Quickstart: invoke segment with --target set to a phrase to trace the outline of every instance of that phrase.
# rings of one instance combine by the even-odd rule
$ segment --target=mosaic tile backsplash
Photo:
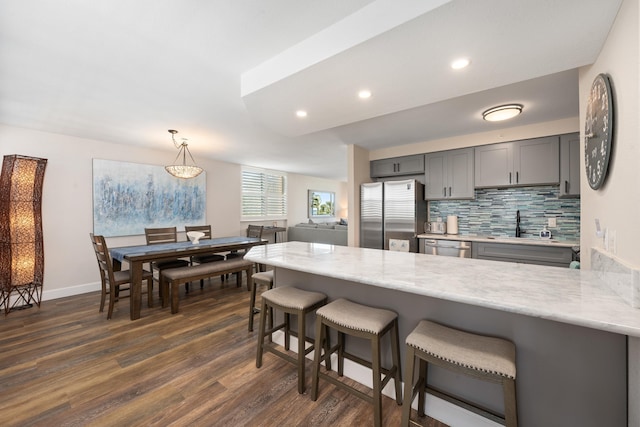
[[[458,215],[458,222],[459,234],[488,235],[503,237],[515,237],[516,213],[520,209],[521,223],[521,237],[539,237],[539,233],[548,222],[548,218],[556,217],[557,221],[557,227],[553,228],[546,227],[551,233],[551,238],[559,240],[579,241],[580,235],[580,199],[558,199],[559,186],[536,186],[529,187],[490,189],[479,189],[475,190],[476,198],[472,200],[429,201],[429,216],[431,221],[435,221],[439,216],[445,222],[448,215]]]

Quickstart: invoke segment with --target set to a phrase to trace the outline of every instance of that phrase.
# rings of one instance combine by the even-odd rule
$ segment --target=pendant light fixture
[[[187,139],[183,137],[180,143],[176,142],[175,135],[179,132],[176,130],[167,130],[172,136],[172,140],[175,146],[179,151],[174,163],[177,163],[178,159],[182,156],[182,164],[176,164],[165,166],[165,170],[174,177],[185,179],[193,178],[201,174],[203,170],[195,164],[195,161],[188,148]],[[186,162],[186,155],[188,154],[193,164],[189,166]]]

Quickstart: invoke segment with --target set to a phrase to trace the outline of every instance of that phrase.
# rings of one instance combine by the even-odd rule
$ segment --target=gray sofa
[[[323,243],[337,245],[347,246],[348,238],[348,226],[331,223],[325,223],[312,224],[302,223],[292,227],[288,227],[288,241],[297,241],[317,243]]]

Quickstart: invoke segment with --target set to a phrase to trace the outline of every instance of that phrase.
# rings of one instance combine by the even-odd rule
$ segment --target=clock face
[[[611,88],[609,78],[604,74],[600,74],[594,79],[588,100],[585,123],[585,158],[586,174],[590,187],[596,190],[600,188],[604,182],[607,172],[612,142],[613,130],[613,109]]]

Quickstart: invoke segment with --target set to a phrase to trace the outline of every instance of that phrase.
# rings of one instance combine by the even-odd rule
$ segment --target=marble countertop
[[[592,271],[483,260],[432,256],[423,254],[409,253],[301,242],[286,242],[252,248],[244,258],[254,262],[375,286],[488,308],[632,336],[640,337],[640,310],[630,306]]]
[[[487,242],[515,244],[528,245],[549,246],[560,247],[578,247],[580,242],[551,239],[506,237],[479,235],[461,235],[425,233],[417,235],[417,238],[428,239],[454,240],[458,241]]]

